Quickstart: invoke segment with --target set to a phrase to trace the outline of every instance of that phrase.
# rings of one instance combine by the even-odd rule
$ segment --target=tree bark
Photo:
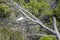
[[[56,33],[56,38],[57,36],[58,40],[60,40],[60,35],[57,28],[56,23],[56,19],[57,18],[53,17],[53,26]]]

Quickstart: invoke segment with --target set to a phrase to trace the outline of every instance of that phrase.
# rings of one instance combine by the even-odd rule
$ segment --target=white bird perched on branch
[[[24,17],[21,17],[17,19],[16,22],[20,21],[24,19]]]

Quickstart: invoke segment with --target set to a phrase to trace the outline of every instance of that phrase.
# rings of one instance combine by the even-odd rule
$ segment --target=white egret
[[[17,19],[16,22],[20,21],[24,19],[24,17],[21,17]]]

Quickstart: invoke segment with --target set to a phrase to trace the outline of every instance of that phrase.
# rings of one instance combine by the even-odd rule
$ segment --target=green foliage
[[[1,27],[0,30],[0,40],[24,40],[23,36],[22,31],[21,29],[17,29],[15,32],[15,30],[11,30],[13,29],[9,27]]]
[[[56,38],[54,37],[48,36],[44,36],[39,39],[40,40],[56,40]]]
[[[15,1],[21,5],[24,5],[22,6],[31,12],[31,13],[37,17],[41,16],[42,14],[42,16],[45,15],[52,15],[53,13],[51,9],[50,11],[50,5],[45,1],[47,0],[31,0],[27,3],[26,4],[24,0],[20,1],[22,0],[13,0]]]
[[[38,0],[38,2],[46,2],[46,0]]]
[[[46,15],[52,14],[52,10],[51,12],[50,8],[49,4],[45,3],[47,2],[37,2],[36,0],[32,0],[28,3],[25,3],[24,7],[25,5],[25,9],[26,8],[34,15],[35,15],[36,17],[41,15],[45,15],[48,14]]]
[[[12,0],[14,1],[21,5],[23,5],[24,4],[24,0]]]
[[[42,16],[45,17],[46,16],[52,18],[50,17],[55,16],[57,19],[58,20],[57,23],[58,28],[60,28],[59,25],[60,27],[60,0],[58,2],[58,4],[56,8],[52,10],[49,8],[51,8],[50,5],[45,1],[47,0],[37,0],[39,1],[35,0],[29,0],[31,1],[27,3],[26,4],[24,0],[13,0],[16,2],[21,5],[28,10],[35,16],[37,17]],[[22,30],[14,31],[16,30],[12,31],[14,30],[11,30],[11,28],[8,28],[5,24],[3,28],[0,28],[0,39],[3,40],[12,40],[10,39],[15,40],[24,40],[23,37]],[[15,16],[14,12],[6,5],[2,3],[5,1],[1,0],[0,1],[0,16],[1,20],[3,18],[7,19],[5,18],[14,18],[14,14]],[[56,40],[56,38],[49,36],[45,36],[43,37],[42,37],[38,40]],[[34,31],[37,33],[39,33],[39,27],[36,27]],[[52,20],[49,20],[51,21],[47,24],[49,28],[50,25],[50,28],[52,24]],[[9,3],[8,2],[8,4],[9,4]],[[18,14],[18,13],[17,12],[17,14]],[[1,24],[1,23],[0,22],[0,24]],[[5,26],[6,26],[6,27],[5,28]],[[60,30],[59,29],[59,31],[60,31]],[[48,33],[48,32],[47,31],[47,33]],[[45,15],[45,16],[44,16],[44,15]]]
[[[0,3],[3,3],[4,1],[5,0],[0,0]]]
[[[9,18],[12,13],[12,10],[6,5],[2,3],[1,5],[0,3],[0,18]]]
[[[57,10],[56,17],[59,22],[60,22],[60,2],[59,2],[56,9]]]

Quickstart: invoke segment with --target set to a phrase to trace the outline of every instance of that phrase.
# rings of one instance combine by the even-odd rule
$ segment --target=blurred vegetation
[[[14,27],[7,27],[3,26],[5,27],[0,27],[0,40],[24,40],[22,33],[23,32],[22,29],[16,29],[18,30],[14,29],[11,29]],[[15,32],[15,30],[16,30],[16,31]]]
[[[58,40],[54,37],[50,36],[44,36],[39,39],[40,40]]]
[[[21,6],[25,8],[29,11],[40,20],[44,21],[43,22],[44,24],[46,22],[45,26],[46,25],[53,29],[52,26],[52,16],[55,16],[57,20],[57,26],[60,33],[60,26],[59,28],[60,24],[60,0],[58,0],[56,4],[57,4],[56,7],[56,8],[51,9],[51,5],[46,2],[48,0],[28,0],[30,1],[26,0],[13,0],[16,2],[21,5]],[[18,29],[17,31],[13,30],[11,30],[12,28],[11,29],[9,25],[9,27],[5,25],[5,22],[4,24],[3,22],[4,26],[3,28],[3,24],[1,28],[0,26],[0,39],[3,40],[24,40],[22,32],[23,32],[22,29]],[[6,19],[10,18],[8,19],[13,18],[10,20],[14,20],[16,14],[15,13],[9,6],[4,4],[4,0],[0,0],[0,19]],[[34,31],[37,33],[39,33],[43,31],[44,34],[46,32],[46,34],[51,34],[51,33],[46,31],[47,30],[41,29],[43,28],[36,27]],[[49,36],[45,36],[43,37],[42,37],[38,40],[55,40],[57,39]],[[18,13],[17,12],[17,14],[18,14]],[[41,19],[41,18],[42,18],[43,19]],[[46,20],[46,18],[47,18],[47,19]],[[3,23],[0,23],[1,24]]]
[[[0,5],[0,18],[9,18],[12,12],[10,8],[2,3]]]

